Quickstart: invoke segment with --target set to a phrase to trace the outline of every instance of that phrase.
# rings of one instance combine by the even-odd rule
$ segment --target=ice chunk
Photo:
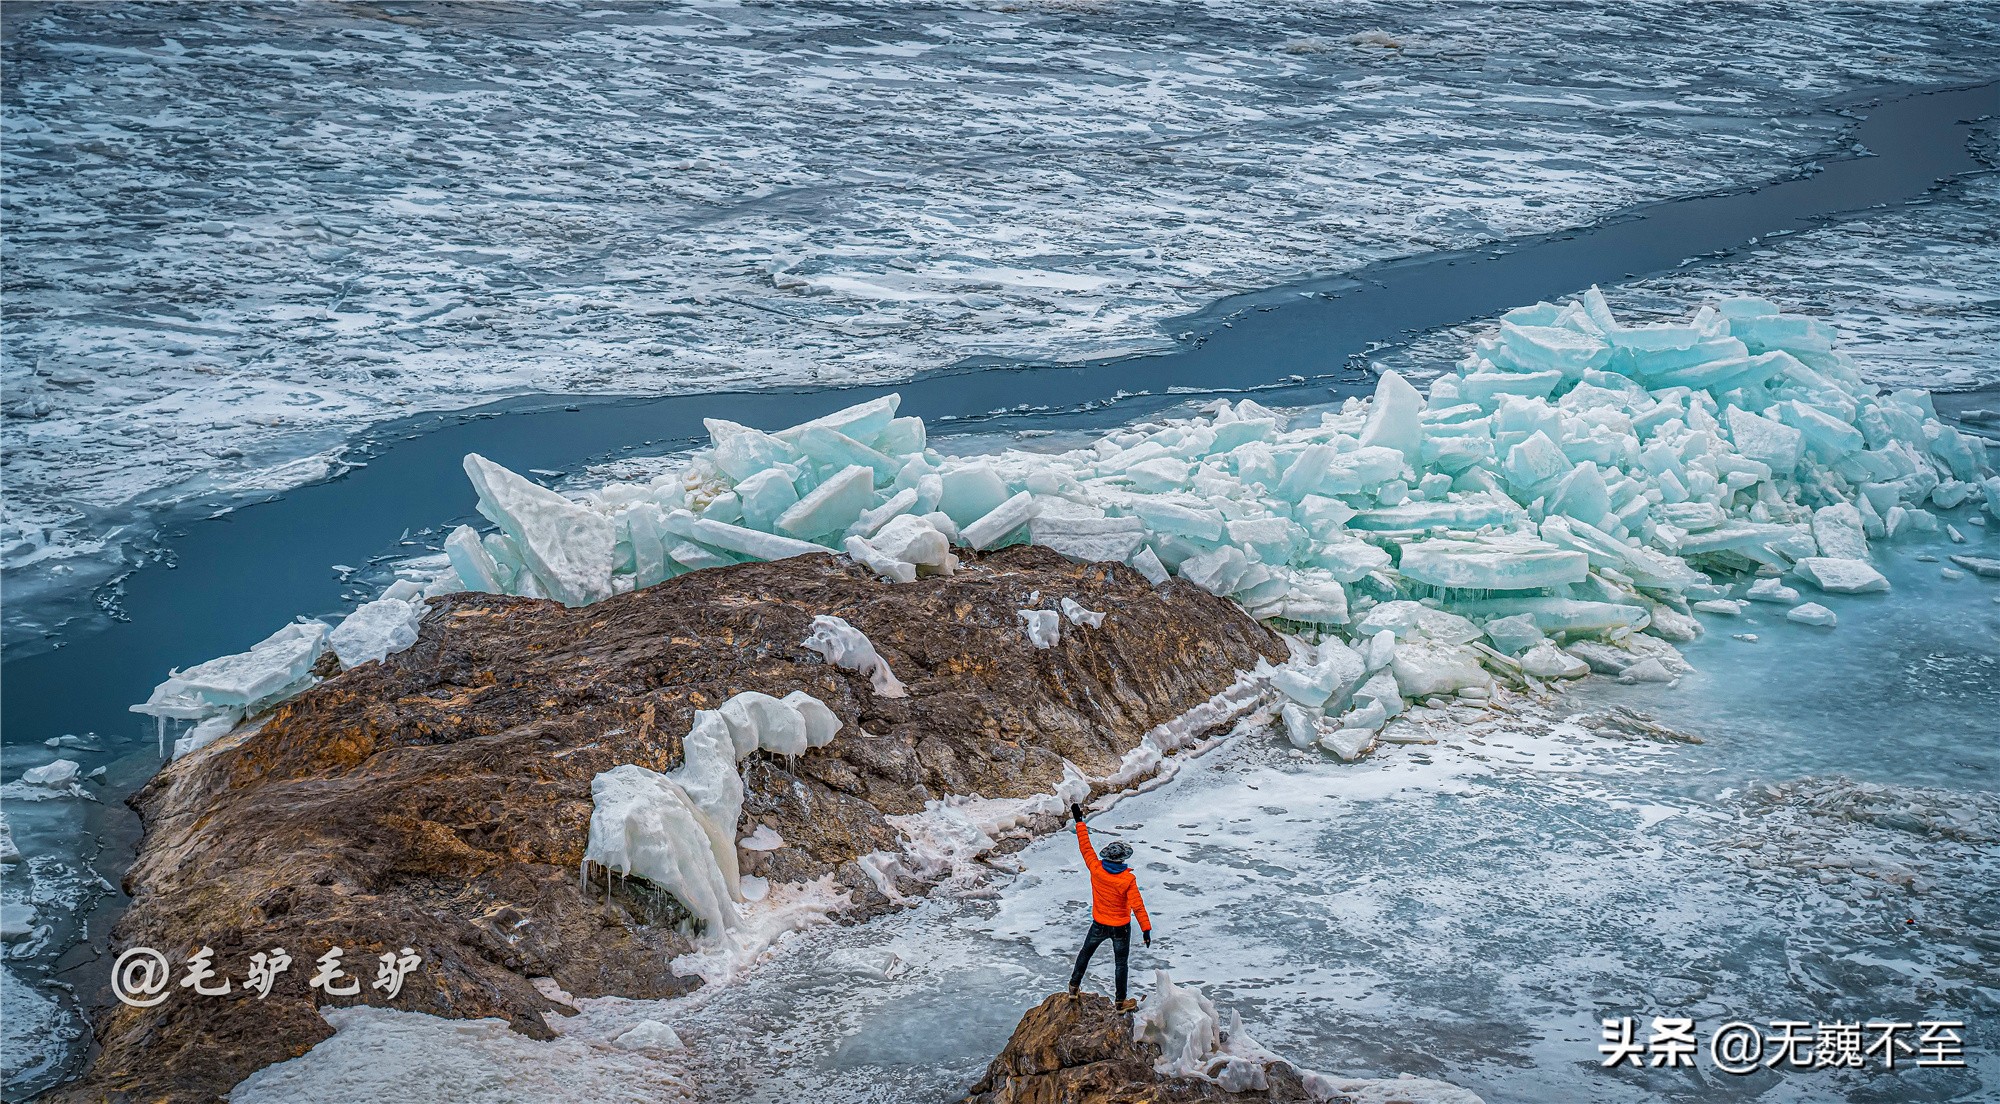
[[[818,544],[705,518],[694,518],[682,510],[668,516],[667,525],[689,538],[702,544],[757,560],[774,561],[809,554],[830,554],[830,550]]]
[[[23,771],[20,781],[28,785],[52,789],[67,789],[75,784],[81,773],[81,766],[77,761],[66,759],[57,759],[50,763]]]
[[[1695,611],[1714,615],[1736,617],[1742,614],[1743,603],[1735,600],[1727,599],[1710,599],[1693,602],[1690,607]],[[1797,592],[1793,592],[1795,598]]]
[[[880,442],[890,430],[900,403],[900,394],[891,393],[835,412],[791,428],[777,432],[775,436],[783,441],[794,442],[815,430],[830,430],[872,447]]]
[[[1189,558],[1181,564],[1179,573],[1182,578],[1218,595],[1226,596],[1233,593],[1250,565],[1242,552],[1233,546],[1225,545],[1212,551]]]
[[[776,527],[779,518],[799,502],[793,471],[787,466],[759,471],[740,481],[736,486],[743,523],[748,527],[768,532]]]
[[[1031,521],[1041,508],[1032,493],[1023,491],[1006,500],[1001,504],[962,528],[960,534],[961,541],[976,550],[987,550],[1001,545]]]
[[[876,483],[889,483],[896,478],[903,464],[901,460],[886,455],[842,433],[824,426],[807,426],[790,442],[810,460],[826,469],[844,469],[851,466],[863,466],[872,470]]]
[[[1336,580],[1343,583],[1353,583],[1365,578],[1372,572],[1388,566],[1392,560],[1389,553],[1377,546],[1352,539],[1328,543],[1319,547],[1308,557],[1308,561],[1324,569]]]
[[[328,634],[327,643],[333,648],[343,667],[351,668],[370,661],[381,661],[389,654],[402,651],[417,641],[420,623],[428,609],[423,603],[384,597],[361,605]]]
[[[1510,366],[1522,371],[1558,371],[1567,379],[1580,379],[1586,371],[1604,368],[1611,360],[1612,350],[1602,338],[1572,330],[1550,326],[1524,326],[1502,321],[1500,328],[1500,347],[1494,352],[1504,354]]]
[[[1491,688],[1492,680],[1471,650],[1462,647],[1420,641],[1402,644],[1397,647],[1391,665],[1401,695],[1406,698],[1417,698],[1454,692],[1469,687]]]
[[[172,752],[172,758],[176,760],[212,744],[234,730],[239,721],[237,713],[231,711],[203,720],[186,733],[176,739]]]
[[[1664,683],[1673,681],[1675,677],[1658,658],[1648,657],[1626,666],[1618,675],[1618,681],[1622,683]]]
[[[887,662],[879,654],[864,634],[843,619],[833,615],[818,615],[813,619],[812,630],[802,645],[836,666],[862,674],[870,678],[874,692],[881,697],[898,698],[908,695],[906,689],[894,676]]]
[[[1590,673],[1590,665],[1566,653],[1553,642],[1545,640],[1531,648],[1519,658],[1521,669],[1527,674],[1547,680],[1580,678]]]
[[[592,780],[593,812],[584,858],[624,877],[638,876],[674,895],[709,934],[717,934],[739,922],[730,888],[714,855],[703,815],[686,792],[669,777],[629,763],[599,774]]]
[[[1172,1076],[1186,1076],[1205,1073],[1206,1060],[1221,1047],[1220,1023],[1214,1006],[1195,987],[1177,987],[1166,970],[1158,970],[1154,988],[1141,1003],[1133,1019],[1133,1032],[1136,1040],[1156,1045],[1162,1053],[1156,1064],[1157,1071]]]
[[[612,595],[611,575],[614,563],[615,526],[609,517],[528,480],[472,452],[464,457],[464,468],[478,495],[477,509],[509,536],[544,595],[572,607],[590,604]]]
[[[1023,609],[1016,612],[1024,623],[1024,628],[1029,641],[1038,649],[1046,649],[1052,647],[1058,642],[1060,629],[1060,617],[1055,611]]]
[[[448,558],[462,586],[468,590],[499,594],[506,593],[506,586],[501,580],[498,566],[482,543],[480,535],[471,526],[461,524],[446,537],[444,547]]]
[[[1059,603],[1064,616],[1072,625],[1090,627],[1101,627],[1106,614],[1088,610],[1071,598],[1065,596]]]
[[[1983,578],[2000,578],[2000,559],[1952,553],[1949,557],[1951,561]]]
[[[1319,711],[1302,707],[1296,703],[1286,702],[1280,709],[1280,717],[1288,742],[1297,749],[1308,750],[1316,746],[1320,738]]]
[[[1584,633],[1643,628],[1650,620],[1647,611],[1640,606],[1555,597],[1529,597],[1525,598],[1505,598],[1461,604],[1459,609],[1474,617],[1524,615],[1545,633]]]
[[[809,745],[806,723],[799,710],[788,701],[755,691],[746,691],[733,696],[717,710],[729,729],[739,758],[759,748],[790,756],[802,755]]]
[[[844,531],[855,522],[866,509],[875,504],[874,473],[869,467],[855,465],[843,469],[827,479],[778,517],[776,528],[808,540]]]
[[[1352,761],[1361,757],[1374,742],[1376,734],[1386,720],[1377,705],[1370,705],[1349,715],[1342,725],[1333,731],[1323,733],[1318,742],[1320,747],[1343,761]]]
[[[1732,405],[1724,414],[1731,437],[1740,453],[1749,458],[1767,464],[1776,475],[1788,475],[1797,468],[1802,455],[1803,437],[1799,430]]]
[[[926,568],[945,573],[955,561],[951,554],[948,535],[938,530],[929,519],[909,515],[901,515],[890,519],[869,542],[884,554],[900,561],[916,565],[920,570]]]
[[[1360,438],[1361,445],[1395,449],[1413,463],[1418,460],[1423,437],[1421,416],[1426,404],[1419,392],[1394,371],[1386,371],[1380,377],[1368,418]]]
[[[656,1020],[645,1019],[616,1037],[613,1044],[622,1049],[632,1051],[669,1051],[683,1049],[683,1043],[671,1027]]]
[[[1756,580],[1748,589],[1746,596],[1751,601],[1766,602],[1789,605],[1798,601],[1800,595],[1797,590],[1784,584],[1781,578],[1773,576]]]
[[[1528,437],[1510,448],[1502,467],[1503,474],[1509,485],[1518,493],[1525,495],[1568,471],[1572,465],[1569,459],[1545,432],[1537,430]]]
[[[1815,603],[1805,603],[1790,610],[1787,614],[1788,620],[1805,624],[1824,627],[1834,627],[1838,621],[1836,615],[1826,607]]]
[[[1495,648],[1505,654],[1515,655],[1546,640],[1545,635],[1528,616],[1518,614],[1489,620],[1484,627],[1484,632]]]
[[[1340,708],[1347,696],[1366,674],[1362,657],[1336,639],[1329,638],[1313,649],[1283,666],[1272,670],[1267,677],[1273,687],[1293,701],[1310,708]]]
[[[1008,488],[987,463],[983,461],[948,470],[941,476],[942,496],[938,508],[948,515],[954,524],[962,529],[1001,506],[1008,499]]]
[[[893,583],[912,583],[917,577],[917,566],[886,555],[864,538],[857,536],[849,536],[844,543],[844,549],[851,558],[869,568],[884,580]]]
[[[796,461],[800,457],[785,441],[764,432],[721,419],[704,419],[704,425],[713,446],[712,455],[716,467],[734,480],[746,480],[761,471]]]
[[[811,748],[823,747],[832,742],[843,724],[835,713],[817,698],[803,691],[792,691],[781,700],[798,713],[804,726],[807,746]]]
[[[1580,552],[1558,550],[1547,545],[1516,542],[1505,546],[1446,540],[1431,540],[1403,546],[1397,571],[1405,577],[1437,587],[1506,591],[1535,589],[1583,581],[1589,570],[1588,558]]]
[[[328,627],[319,621],[289,624],[243,653],[216,658],[172,674],[156,687],[146,704],[132,706],[132,711],[162,718],[202,720],[228,712],[251,713],[298,693],[316,681],[310,671],[326,647]]]
[[[1822,556],[1864,561],[1868,560],[1868,547],[1861,513],[1853,504],[1844,502],[1822,507],[1813,513],[1811,525],[1813,535]]]
[[[893,518],[910,513],[919,502],[920,494],[915,488],[906,487],[896,491],[884,504],[863,512],[849,530],[849,535],[871,538]]]
[[[1871,566],[1856,560],[1819,557],[1809,557],[1796,562],[1793,569],[1801,576],[1825,592],[1851,594],[1885,591],[1890,589],[1889,581]]]
[[[1171,576],[1156,554],[1150,547],[1141,547],[1126,561],[1155,587],[1165,583]]]
[[[1032,543],[1044,546],[1071,558],[1090,561],[1127,561],[1145,541],[1145,523],[1137,517],[1102,518],[1080,518],[1050,517],[1044,514],[1030,520],[1028,537]]]

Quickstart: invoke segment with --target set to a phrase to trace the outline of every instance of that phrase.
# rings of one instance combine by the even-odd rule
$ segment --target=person
[[[1101,856],[1093,850],[1080,805],[1070,803],[1080,849],[1090,875],[1092,896],[1092,921],[1074,965],[1068,992],[1076,995],[1090,961],[1099,945],[1108,938],[1114,947],[1116,1000],[1120,1011],[1134,1011],[1137,1003],[1127,999],[1131,918],[1136,915],[1145,944],[1151,946],[1151,922],[1132,871],[1125,864],[1133,852],[1129,845],[1119,840],[1106,845]]]

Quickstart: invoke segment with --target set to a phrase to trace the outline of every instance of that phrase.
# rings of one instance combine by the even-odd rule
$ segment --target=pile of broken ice
[[[1123,561],[1158,584],[1175,574],[1294,632],[1298,655],[1267,677],[1287,696],[1286,729],[1295,742],[1355,756],[1410,699],[1489,694],[1493,684],[1610,671],[1632,680],[1669,679],[1683,667],[1671,644],[1699,633],[1693,610],[1740,597],[1797,600],[1784,578],[1830,594],[1887,589],[1870,560],[1871,543],[1940,527],[1938,513],[1977,500],[2000,518],[2000,488],[1978,443],[1939,421],[1924,392],[1879,393],[1864,381],[1825,323],[1746,298],[1703,307],[1684,323],[1622,326],[1594,288],[1579,301],[1517,308],[1425,397],[1396,374],[1383,375],[1373,399],[1293,420],[1248,401],[1215,404],[1205,417],[1133,426],[1071,453],[949,458],[927,447],[924,423],[898,414],[893,394],[776,433],[711,419],[711,443],[679,471],[646,484],[613,483],[574,501],[475,455],[465,464],[493,533],[460,526],[445,543],[458,585],[582,605],[705,567],[810,554],[844,554],[892,583],[956,570],[956,553],[1031,541],[1078,559]],[[1054,611],[1022,611],[1023,632],[1040,647],[1056,641]],[[251,691],[210,689],[208,699],[237,710]],[[1806,602],[1793,619],[1831,625],[1831,612]],[[269,681],[307,676],[293,660]],[[204,666],[176,677],[195,688]]]

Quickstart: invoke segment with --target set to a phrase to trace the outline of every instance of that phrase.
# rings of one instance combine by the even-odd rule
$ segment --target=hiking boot
[[[1136,1012],[1138,1005],[1136,999],[1127,998],[1119,1002],[1117,1006],[1117,1011],[1121,1013],[1129,1013]]]
[[[1075,996],[1079,995],[1080,990],[1078,985],[1073,984],[1068,987],[1068,995]]]

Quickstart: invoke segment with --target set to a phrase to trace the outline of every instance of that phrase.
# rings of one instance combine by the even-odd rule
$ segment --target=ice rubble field
[[[1729,259],[1689,258],[1676,272],[1627,282],[1605,291],[1613,309],[1646,317],[1676,313],[1682,303],[1720,296],[1756,294],[1758,289],[1785,287],[1788,307],[1837,321],[1843,350],[1864,366],[1869,380],[1887,388],[1921,388],[1939,392],[1982,392],[1966,399],[1967,411],[1984,410],[1988,417],[1966,419],[2000,433],[2000,378],[1992,355],[2000,346],[2000,314],[1993,311],[2000,260],[2000,177],[1985,173],[1953,181],[1917,205],[1814,229],[1771,235]],[[1435,331],[1381,355],[1377,363],[1417,381],[1427,380],[1491,323],[1485,320]],[[1982,160],[2000,164],[2000,132],[1989,131],[1977,143]]]
[[[1618,206],[1780,174],[1829,143],[1840,120],[1817,104],[1867,83],[1964,81],[1989,68],[1999,34],[1990,8],[1778,5],[1705,9],[1697,20],[1666,4],[1543,8],[1498,21],[1483,4],[1255,4],[1122,8],[1114,20],[1058,4],[911,10],[899,4],[453,11],[318,7],[41,8],[17,17],[6,43],[7,300],[4,563],[12,570],[92,551],[147,496],[290,486],[326,475],[328,457],[283,467],[384,416],[527,392],[631,392],[885,377],[981,354],[1070,358],[1162,344],[1158,323],[1224,295],[1390,256],[1584,223]]]
[[[1249,401],[1215,404],[1211,417],[1124,429],[1071,453],[950,459],[928,449],[921,420],[897,417],[893,394],[775,434],[711,419],[712,447],[649,483],[613,483],[574,501],[473,454],[465,463],[492,533],[461,526],[445,542],[452,570],[427,588],[404,580],[330,630],[313,621],[288,626],[250,651],[175,673],[138,711],[195,724],[182,752],[223,734],[243,716],[302,689],[326,646],[348,667],[409,645],[428,593],[460,588],[551,598],[579,606],[708,566],[840,551],[894,584],[956,569],[954,547],[986,550],[1028,540],[1081,559],[1124,561],[1158,583],[1175,574],[1298,632],[1294,661],[1265,675],[1289,700],[1283,718],[1292,743],[1355,759],[1410,699],[1490,695],[1498,680],[1531,685],[1600,670],[1628,682],[1670,682],[1687,669],[1675,647],[1701,634],[1694,612],[1727,617],[1761,602],[1786,606],[1790,620],[1831,628],[1838,618],[1810,596],[1887,590],[1870,543],[1988,523],[1978,512],[1939,518],[1969,505],[2000,515],[2000,481],[1985,464],[1983,444],[1936,420],[1924,392],[1879,393],[1862,379],[1826,324],[1744,297],[1704,306],[1684,322],[1623,326],[1594,288],[1577,301],[1517,308],[1425,397],[1391,371],[1375,393],[1297,426]],[[1023,630],[1041,647],[1060,635],[1055,609],[1024,611]],[[2000,574],[1991,557],[1958,554],[1954,570]]]

